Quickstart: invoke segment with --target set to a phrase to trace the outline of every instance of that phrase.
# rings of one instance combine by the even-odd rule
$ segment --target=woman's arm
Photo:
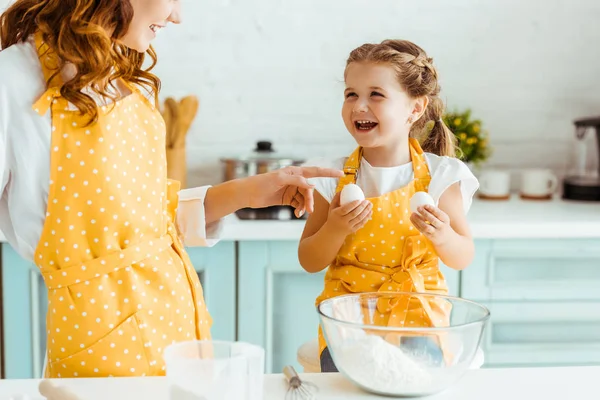
[[[344,175],[342,171],[327,168],[311,167],[287,167],[279,170],[246,178],[230,181],[217,185],[208,189],[204,202],[206,223],[209,224],[244,207],[259,208],[276,205],[290,205],[296,209],[296,214],[299,218],[306,212],[312,213],[314,208],[314,186],[308,183],[307,178],[324,177],[340,177]]]
[[[8,128],[7,124],[8,118],[7,113],[9,112],[7,107],[0,107],[0,197],[3,197],[5,189],[10,177],[10,169],[8,165],[8,154],[9,150],[8,135]],[[0,86],[0,104],[8,104],[8,94]]]
[[[249,201],[247,194],[246,183],[244,179],[238,179],[225,182],[209,188],[206,193],[204,201],[205,218],[206,224],[212,223],[238,210],[249,206]]]

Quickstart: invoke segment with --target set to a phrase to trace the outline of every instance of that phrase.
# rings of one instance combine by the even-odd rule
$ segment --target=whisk
[[[293,367],[288,365],[284,367],[283,372],[288,382],[289,386],[286,395],[285,400],[315,400],[316,398],[314,393],[318,390],[317,386],[309,382],[303,382],[298,375]]]

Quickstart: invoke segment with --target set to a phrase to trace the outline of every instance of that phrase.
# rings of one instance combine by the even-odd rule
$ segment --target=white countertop
[[[600,238],[600,202],[582,202],[566,201],[556,198],[550,201],[533,201],[521,200],[517,195],[513,195],[511,199],[506,201],[495,201],[475,199],[467,216],[473,235],[477,239],[510,238]],[[225,219],[222,234],[222,240],[239,241],[299,240],[305,224],[305,220],[290,220],[286,221],[272,220],[240,220],[235,215],[231,215]],[[6,241],[0,232],[0,242]]]
[[[516,194],[508,201],[495,201],[475,199],[468,215],[470,226],[474,237],[480,239],[503,238],[600,238],[600,202],[578,202],[566,201],[556,198],[550,201],[533,201],[521,200]],[[264,220],[239,220],[236,216],[231,216],[226,219],[222,234],[223,240],[298,240],[301,236],[305,222],[301,220],[286,221]]]
[[[491,369],[471,370],[453,387],[437,395],[424,398],[430,400],[530,400],[534,399],[555,400],[577,400],[598,399],[597,378],[600,374],[600,367],[563,367],[557,368]],[[128,400],[132,399],[155,400],[168,400],[167,378],[100,378],[98,379],[67,379],[55,381],[55,385],[65,386],[81,400]],[[338,374],[302,374],[301,378],[310,381],[319,387],[317,400],[336,400],[349,399],[375,400],[384,398],[365,393],[355,387]],[[0,400],[41,400],[38,390],[39,380],[1,380],[0,385]],[[286,384],[282,375],[266,375],[264,400],[285,400]],[[16,397],[17,393],[29,397]]]

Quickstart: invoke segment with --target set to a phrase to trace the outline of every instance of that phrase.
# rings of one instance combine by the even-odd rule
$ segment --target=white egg
[[[357,200],[366,200],[363,192],[359,186],[355,184],[348,184],[343,187],[341,192],[340,199],[340,205],[342,206]]]
[[[433,198],[426,192],[421,191],[417,192],[411,197],[410,202],[410,208],[412,213],[413,213],[417,212],[417,208],[421,206],[429,204],[430,205],[435,206],[435,204]]]

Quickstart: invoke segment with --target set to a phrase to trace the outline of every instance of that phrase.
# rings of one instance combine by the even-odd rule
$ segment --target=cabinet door
[[[484,336],[483,345],[487,367],[583,365],[600,363],[600,302],[584,302],[562,301],[560,302],[497,302],[484,304],[490,309],[491,317]]]
[[[283,366],[290,364],[301,370],[296,360],[297,348],[304,343],[317,337],[319,320],[315,308],[315,300],[322,290],[324,273],[310,274],[303,270],[297,259],[297,241],[282,241],[264,242],[239,242],[238,336],[239,340],[256,344],[264,347],[266,351],[266,372],[281,372]]]
[[[43,279],[35,265],[22,259],[8,244],[2,243],[3,336],[4,368],[3,377],[9,379],[41,378],[46,345],[46,330],[45,323],[47,307],[47,293]]]
[[[462,295],[467,298],[479,300],[535,300],[548,301],[560,299],[570,300],[574,299],[585,300],[600,299],[598,288],[600,284],[600,239],[542,239],[520,240],[505,239],[501,240],[476,240],[476,257],[473,264],[462,273]]]
[[[228,241],[223,241],[211,248],[196,247],[187,249],[188,253],[202,284],[205,300],[213,321],[211,335],[214,340],[236,341],[236,242]]]

